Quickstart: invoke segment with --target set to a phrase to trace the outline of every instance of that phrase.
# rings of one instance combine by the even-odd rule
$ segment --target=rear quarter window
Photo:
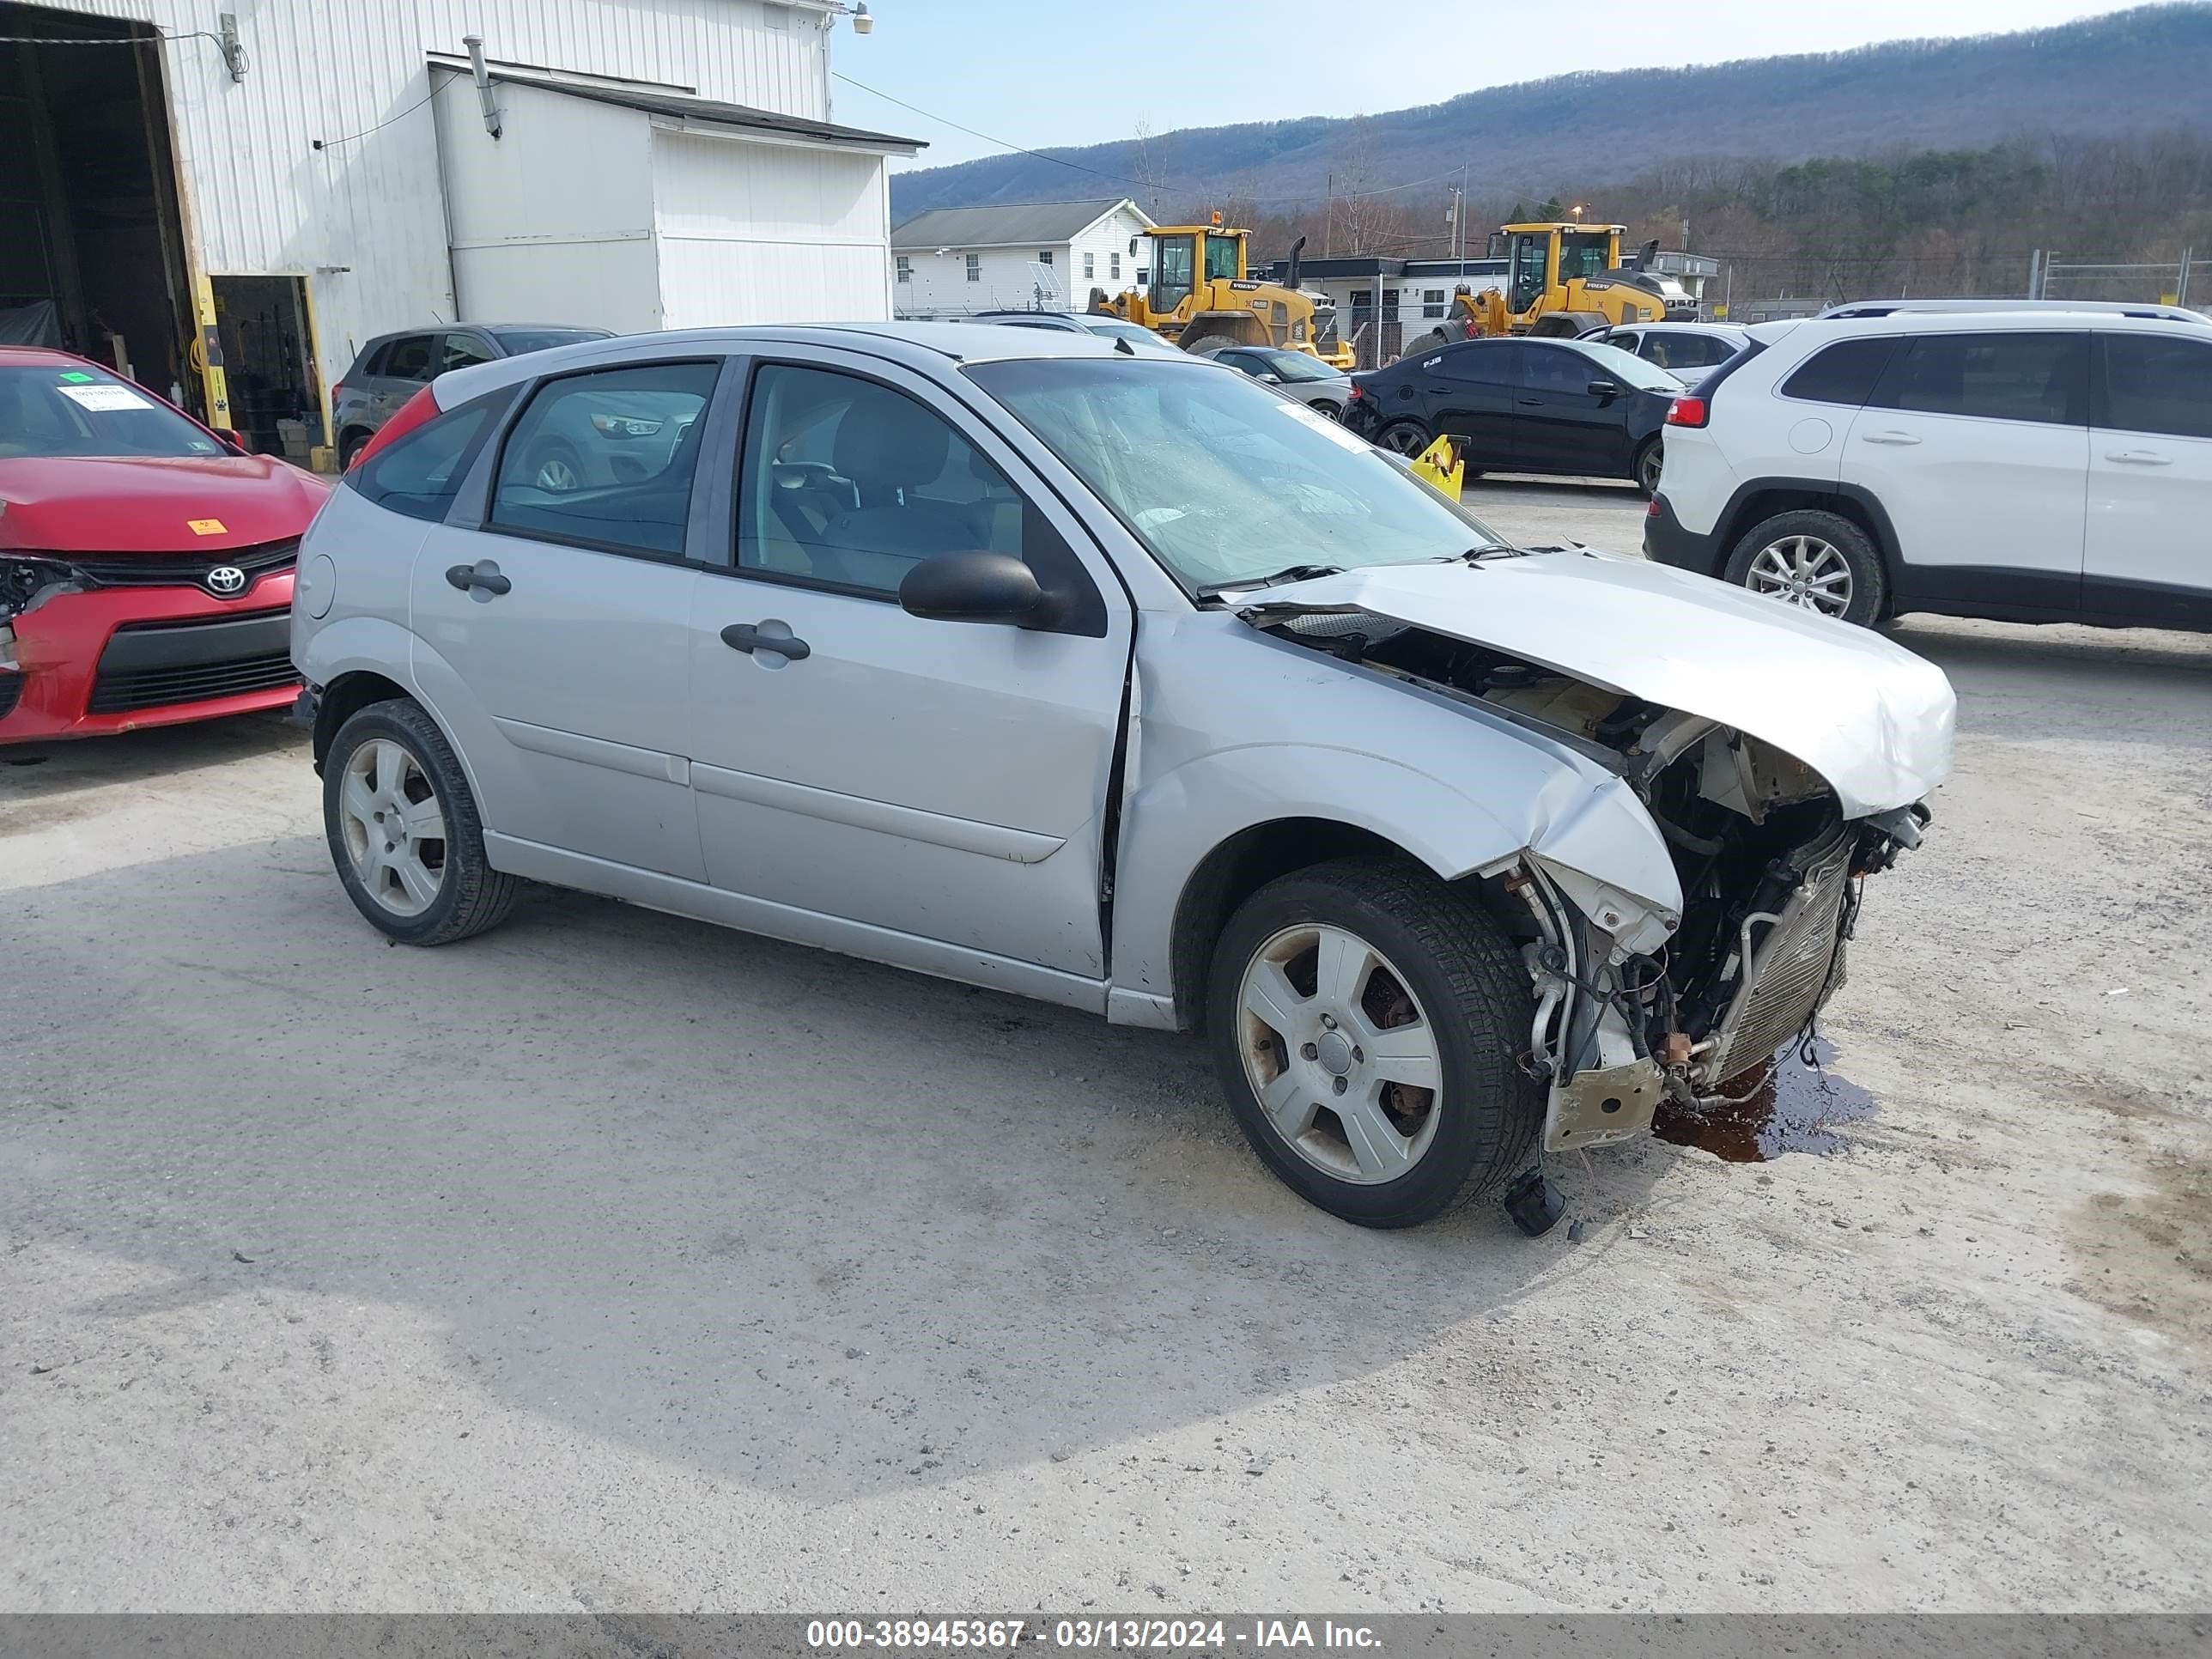
[[[1875,337],[1844,340],[1823,347],[1790,376],[1781,387],[1782,395],[1796,399],[1861,407],[1869,398],[1894,354],[1897,342],[1893,337]]]
[[[376,505],[409,517],[439,522],[446,517],[466,475],[516,392],[514,386],[502,387],[439,415],[393,442],[346,476],[344,484]]]

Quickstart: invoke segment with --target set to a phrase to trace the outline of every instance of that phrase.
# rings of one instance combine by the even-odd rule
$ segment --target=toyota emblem
[[[211,594],[219,598],[231,598],[243,592],[247,584],[246,574],[237,566],[226,564],[215,567],[209,571],[204,579],[204,585]]]

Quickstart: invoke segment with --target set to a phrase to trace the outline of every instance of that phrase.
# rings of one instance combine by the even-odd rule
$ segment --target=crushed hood
[[[1634,558],[1580,551],[1365,568],[1253,592],[1237,609],[1249,619],[1263,623],[1296,613],[1364,611],[1503,652],[1607,690],[1707,719],[1761,739],[1812,767],[1835,790],[1848,817],[1863,817],[1917,802],[1949,775],[1956,698],[1941,669],[1875,633],[1762,598],[1707,578]]]

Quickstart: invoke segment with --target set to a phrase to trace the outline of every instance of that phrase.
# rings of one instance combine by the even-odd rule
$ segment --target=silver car
[[[526,880],[553,883],[1154,1027],[1203,1032],[1232,1110],[1262,1159],[1314,1204],[1363,1225],[1413,1224],[1555,1152],[1640,1136],[1662,1099],[1709,1103],[1808,1027],[1838,977],[1862,881],[1915,844],[1949,761],[1954,702],[1941,672],[1881,637],[1645,562],[1577,550],[1520,554],[1388,454],[1260,383],[1192,359],[1135,358],[1079,335],[959,324],[714,330],[605,341],[467,368],[434,383],[438,414],[376,449],[329,500],[302,547],[291,649],[308,685],[331,855],[351,902],[393,940],[444,945],[498,923]],[[532,434],[611,392],[649,396],[683,434],[652,476],[549,493],[531,470]]]

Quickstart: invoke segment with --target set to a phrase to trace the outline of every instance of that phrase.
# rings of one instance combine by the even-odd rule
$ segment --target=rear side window
[[[1897,341],[1892,337],[1872,337],[1839,341],[1821,349],[1790,376],[1780,389],[1783,396],[1809,401],[1856,406],[1865,404],[1895,354]]]
[[[2099,336],[2103,358],[2103,406],[2096,423],[2112,429],[2212,440],[2212,343],[2152,334],[2114,334]]]
[[[719,362],[688,362],[611,368],[556,378],[541,383],[506,440],[494,490],[489,521],[500,529],[615,551],[665,556],[682,556],[705,410],[720,371]]]
[[[1875,405],[1905,411],[2052,424],[2087,424],[2087,335],[2083,334],[2024,331],[2005,333],[1926,335],[1907,338],[1870,401]]]
[[[377,372],[386,377],[417,381],[426,381],[431,378],[431,340],[429,336],[410,336],[394,340],[386,349],[382,362]]]
[[[350,380],[375,377],[383,373],[382,363],[389,349],[389,343],[375,343],[363,353],[361,360],[344,379]]]
[[[512,386],[503,387],[444,412],[399,438],[346,476],[344,483],[374,503],[407,516],[433,521],[443,520],[460,485],[514,393]]]

